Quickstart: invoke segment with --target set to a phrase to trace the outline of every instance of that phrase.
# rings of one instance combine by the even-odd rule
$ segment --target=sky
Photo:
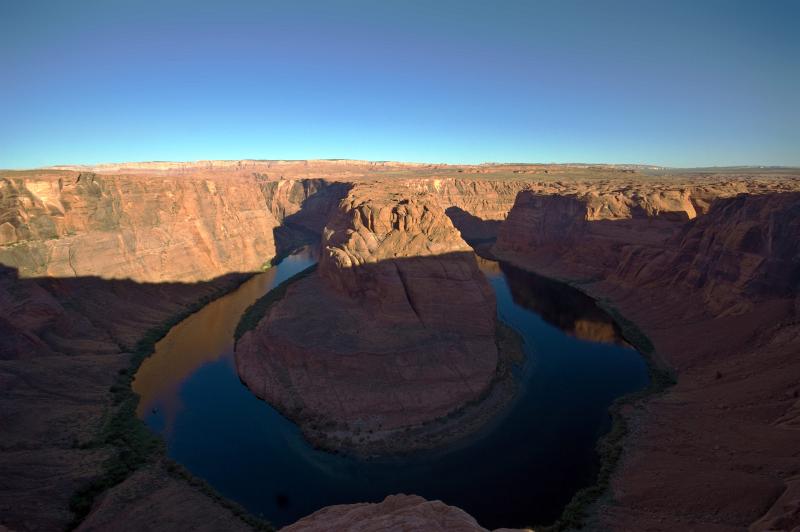
[[[673,0],[422,1],[116,0],[4,0],[0,2],[0,168],[26,168],[50,165],[152,160],[344,158],[455,163],[506,162],[567,162],[634,163],[676,166],[749,165],[800,165],[800,0]]]

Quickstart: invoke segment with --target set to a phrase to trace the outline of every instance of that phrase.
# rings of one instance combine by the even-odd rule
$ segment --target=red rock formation
[[[257,177],[158,177],[110,176],[87,173],[60,173],[19,178],[0,178],[0,262],[18,267],[21,275],[62,277],[92,275],[108,278],[127,278],[143,282],[205,280],[234,271],[254,271],[276,255],[275,230],[287,219],[311,231],[319,232],[330,209],[345,190],[338,184],[334,194],[322,194],[330,184],[321,180],[268,180]],[[308,200],[312,206],[300,212],[301,206]]]
[[[776,522],[784,529],[798,525],[796,459],[800,436],[789,420],[796,419],[800,342],[798,294],[800,279],[800,193],[751,195],[715,200],[705,214],[682,224],[674,218],[662,224],[650,219],[615,222],[590,221],[588,204],[581,208],[571,202],[523,192],[503,228],[494,251],[502,257],[550,275],[581,280],[581,288],[608,301],[639,326],[653,342],[657,356],[677,371],[678,383],[665,394],[627,411],[635,431],[613,485],[614,503],[600,508],[601,525],[617,530],[672,530],[676,529],[739,530],[756,521],[752,530],[762,530]],[[552,224],[565,230],[565,241],[542,225],[549,212]]]
[[[383,186],[357,186],[342,203],[326,227],[319,272],[328,285],[380,317],[396,323],[421,324],[428,329],[459,334],[468,328],[478,336],[492,337],[495,327],[495,309],[494,298],[486,280],[478,269],[470,247],[463,240],[435,198],[428,195],[405,197],[401,191],[386,198]]]
[[[789,172],[692,173],[656,174],[652,169],[575,165],[421,165],[351,161],[208,161],[200,163],[144,163],[0,173],[0,263],[21,271],[21,279],[7,271],[0,275],[0,483],[0,523],[15,530],[64,528],[70,522],[69,499],[75,489],[98,475],[114,446],[84,448],[113,407],[108,390],[129,358],[126,353],[148,329],[234,282],[231,278],[193,285],[175,284],[258,268],[276,252],[274,230],[295,223],[304,228],[320,227],[326,209],[299,210],[301,204],[316,202],[323,183],[383,182],[383,186],[435,196],[442,208],[456,208],[455,224],[469,238],[493,238],[502,227],[497,249],[525,265],[559,277],[604,279],[582,287],[611,301],[648,333],[660,353],[679,373],[679,385],[632,414],[635,430],[614,488],[618,504],[602,511],[606,522],[621,529],[736,529],[768,512],[754,528],[797,526],[796,428],[800,417],[796,360],[798,333],[796,324],[799,302],[764,289],[793,279],[785,268],[796,240],[796,214],[776,204],[733,203],[716,218],[703,218],[717,198],[800,190],[800,180]],[[520,189],[542,194],[564,196],[586,203],[585,223],[560,254],[547,253],[563,242],[538,239],[517,212],[508,213]],[[163,477],[149,485],[138,476],[130,491],[124,482],[90,523],[100,523],[137,505],[126,494],[161,490]],[[347,300],[343,294],[317,279],[321,290],[294,288],[313,309]],[[353,302],[353,336],[376,320]],[[86,278],[60,279],[79,275],[161,281],[149,284]],[[176,481],[176,499],[194,500],[195,489]],[[214,502],[205,497],[195,504],[213,508],[195,513],[216,517]],[[423,294],[412,295],[434,320],[435,312]],[[164,508],[146,503],[145,509],[156,520]],[[765,225],[772,210],[785,213]],[[40,274],[58,279],[26,279]]]
[[[487,532],[470,515],[458,508],[444,504],[440,501],[428,501],[416,495],[391,495],[379,503],[366,503],[330,506],[316,512],[287,527],[282,528],[280,532],[326,532],[330,530],[366,531],[387,530],[399,530],[410,532],[446,531],[451,532]],[[497,529],[503,531],[514,532],[509,529]]]
[[[319,274],[302,280],[290,288],[285,298],[275,305],[256,329],[240,338],[236,350],[237,368],[242,379],[255,393],[297,420],[312,439],[325,438],[332,446],[349,448],[385,446],[390,436],[398,443],[396,431],[434,421],[487,394],[498,370],[498,355],[495,343],[495,307],[493,295],[470,250],[433,197],[385,193],[382,187],[358,186],[352,190],[326,228]],[[424,445],[419,437],[414,445]]]

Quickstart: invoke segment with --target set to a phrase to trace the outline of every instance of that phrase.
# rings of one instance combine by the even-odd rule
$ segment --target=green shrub
[[[315,264],[287,279],[260,298],[243,313],[242,317],[237,325],[234,335],[236,342],[247,332],[254,329],[263,318],[270,307],[275,303],[283,298],[289,286],[293,283],[309,275],[317,269]]]
[[[109,389],[112,407],[109,416],[93,440],[84,444],[80,444],[80,448],[92,449],[107,448],[112,454],[104,463],[102,474],[96,479],[78,489],[71,497],[69,507],[74,516],[70,529],[76,528],[90,511],[98,495],[119,484],[139,469],[162,458],[165,454],[165,448],[162,440],[148,429],[136,415],[139,397],[131,388],[135,374],[142,363],[155,350],[155,344],[177,324],[215,299],[236,288],[249,277],[243,277],[239,284],[218,289],[212,294],[204,296],[164,323],[147,331],[133,347],[129,367],[118,371],[114,384]]]

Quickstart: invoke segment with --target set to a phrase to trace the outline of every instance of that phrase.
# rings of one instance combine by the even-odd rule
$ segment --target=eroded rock
[[[481,527],[474,518],[459,508],[447,505],[440,501],[430,501],[415,495],[398,494],[389,496],[380,503],[366,503],[330,506],[316,512],[287,527],[282,528],[280,532],[320,532],[332,530],[345,530],[353,532],[362,532],[384,530],[401,530],[409,532],[437,531],[458,532],[486,532],[485,528]]]
[[[430,446],[432,435],[413,432],[488,396],[501,368],[495,337],[496,324],[494,296],[473,255],[434,196],[385,192],[381,186],[355,186],[326,227],[318,273],[295,283],[255,329],[241,338],[236,347],[237,368],[242,379],[254,392],[299,422],[309,438],[335,448],[376,450],[389,446],[394,450]],[[461,430],[452,426],[450,438],[460,436]],[[435,439],[446,437],[443,430]]]

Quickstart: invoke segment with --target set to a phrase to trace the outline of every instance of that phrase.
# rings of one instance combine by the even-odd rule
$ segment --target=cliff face
[[[277,254],[275,231],[286,219],[298,218],[297,224],[311,231],[319,232],[327,212],[339,200],[328,188],[330,184],[321,180],[295,181],[270,181],[254,177],[145,177],[107,176],[88,173],[69,173],[63,175],[0,179],[0,262],[18,267],[21,275],[62,277],[92,275],[108,278],[126,278],[144,282],[205,280],[234,271],[254,271]],[[340,198],[342,184],[333,186]],[[300,212],[307,202],[311,207]]]
[[[469,242],[497,239],[497,255],[551,276],[582,281],[581,288],[611,303],[649,335],[659,355],[678,371],[678,385],[629,413],[636,431],[614,483],[615,505],[602,508],[599,517],[613,529],[739,529],[760,518],[757,529],[797,526],[798,373],[797,198],[800,182],[795,174],[654,174],[616,167],[491,165],[457,167],[350,161],[208,161],[201,163],[144,163],[0,173],[0,330],[0,479],[0,524],[16,530],[65,528],[72,518],[68,503],[75,490],[101,474],[104,461],[118,450],[112,445],[88,446],[115,408],[109,393],[119,371],[127,367],[131,350],[147,331],[242,280],[231,272],[252,271],[329,223],[328,248],[318,274],[299,283],[238,346],[255,392],[282,407],[308,430],[325,417],[339,421],[314,434],[367,442],[396,434],[386,427],[417,426],[483,394],[497,369],[492,306],[456,231]],[[229,512],[156,466],[109,491],[85,524],[89,528],[122,522],[138,511],[128,494],[167,493],[144,501],[147,515],[185,527],[182,515],[230,529],[241,523]],[[426,431],[410,431],[428,446],[445,440]],[[457,423],[439,431],[451,435],[464,426]],[[360,188],[339,208],[353,183]],[[265,364],[264,353],[274,354],[275,365]]]
[[[401,450],[401,445],[430,446],[423,438],[402,443],[418,434],[401,434],[401,429],[420,427],[457,410],[488,392],[499,366],[495,336],[495,305],[492,291],[478,269],[473,255],[434,197],[387,193],[383,187],[355,186],[325,229],[319,272],[294,284],[282,300],[274,305],[256,329],[244,335],[236,345],[238,373],[251,390],[298,421],[311,439],[334,447]]]
[[[366,503],[330,506],[302,519],[296,523],[282,529],[282,532],[322,532],[330,530],[392,530],[425,531],[486,532],[470,515],[458,508],[444,504],[440,501],[428,501],[418,495],[389,495],[381,503]],[[504,529],[508,532],[514,532],[509,529]]]
[[[126,372],[137,343],[151,330],[192,309],[203,300],[226,292],[246,278],[245,272],[256,270],[280,250],[281,230],[295,221],[301,228],[319,233],[328,208],[337,206],[343,185],[320,180],[272,181],[255,177],[218,176],[203,180],[195,176],[112,176],[61,172],[6,173],[0,179],[0,338],[0,426],[4,427],[0,453],[0,524],[16,530],[64,529],[73,519],[69,500],[80,489],[104,475],[104,462],[120,451],[97,436],[118,407],[109,394],[120,372]],[[84,523],[85,529],[105,529],[108,522],[136,523],[128,493],[160,494],[146,502],[147,514],[180,528],[181,515],[194,515],[197,522],[213,522],[229,530],[244,528],[243,523],[229,511],[155,464],[146,474],[132,477],[116,487],[95,515]],[[291,245],[293,230],[284,244]]]
[[[424,195],[405,197],[398,195],[384,196],[383,187],[358,186],[342,203],[339,210],[326,225],[319,273],[327,284],[345,297],[355,300],[380,316],[397,322],[419,324],[429,329],[458,333],[469,327],[479,335],[492,336],[495,328],[495,307],[493,295],[483,275],[479,271],[471,250],[449,219],[435,197]]]
[[[614,274],[619,281],[640,287],[665,285],[685,291],[693,291],[714,315],[734,314],[748,310],[760,300],[797,297],[800,285],[800,193],[785,193],[781,194],[754,196],[743,195],[714,202],[708,214],[684,225],[678,233],[663,244],[667,252],[655,254],[633,248],[627,250]]]
[[[533,201],[529,194],[578,200],[585,209],[585,219],[590,221],[607,220],[650,220],[684,222],[707,212],[713,200],[742,193],[765,193],[796,190],[793,184],[752,178],[703,176],[660,178],[644,176],[631,176],[627,173],[596,176],[590,173],[578,178],[557,173],[548,173],[547,169],[529,172],[533,175],[523,177],[527,170],[513,170],[513,178],[494,177],[492,173],[481,177],[459,178],[450,177],[407,180],[403,182],[403,186],[437,196],[463,237],[470,243],[478,243],[496,238],[516,201]]]
[[[689,219],[671,215],[664,219],[661,214],[638,217],[635,210],[624,212],[625,218],[597,219],[593,198],[539,194],[532,191],[524,191],[519,195],[506,223],[502,226],[494,251],[499,255],[532,265],[560,267],[564,276],[608,279],[630,288],[679,290],[700,297],[709,310],[719,313],[735,311],[736,306],[762,298],[791,297],[797,292],[798,268],[798,233],[800,193],[749,195],[715,199],[705,214]]]
[[[522,192],[503,226],[494,250],[500,257],[552,276],[578,281],[582,290],[607,301],[638,326],[654,344],[656,356],[677,371],[677,382],[667,393],[627,411],[637,432],[612,483],[614,504],[602,507],[598,516],[609,529],[675,529],[695,527],[718,530],[737,530],[759,520],[754,529],[787,528],[798,525],[798,479],[787,466],[800,442],[793,420],[798,419],[797,399],[800,341],[798,293],[800,286],[800,193],[794,192],[714,197],[693,219],[630,216],[621,220],[595,220],[591,201]]]

